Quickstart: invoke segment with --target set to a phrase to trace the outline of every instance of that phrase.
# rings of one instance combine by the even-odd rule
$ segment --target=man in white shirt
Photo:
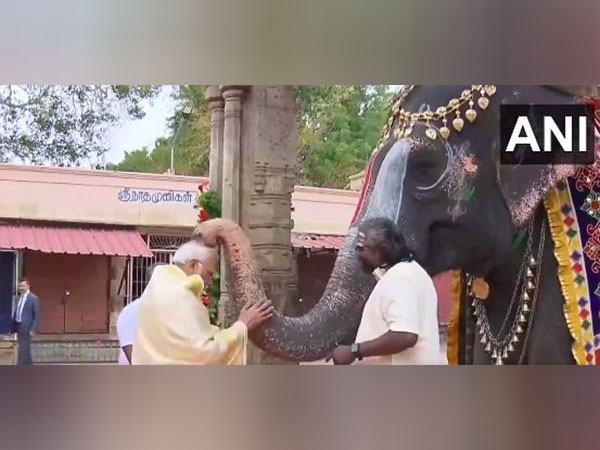
[[[136,299],[124,307],[119,316],[117,322],[117,333],[120,347],[119,360],[119,365],[131,365],[133,344],[134,344],[137,330],[138,315],[139,299]],[[150,279],[154,270],[159,264],[154,264],[147,269],[146,284]]]
[[[335,364],[347,365],[359,360],[364,364],[429,365],[448,364],[441,352],[439,335],[437,294],[432,280],[426,272],[414,259],[404,239],[393,222],[386,219],[373,219],[366,222],[360,227],[356,250],[365,270],[372,272],[378,281],[365,306],[355,343],[351,346],[338,346],[331,355]]]
[[[135,341],[135,337],[137,328],[137,315],[139,303],[139,299],[136,299],[124,307],[119,316],[117,323],[117,333],[120,347],[119,360],[119,365],[130,365],[131,363],[133,345]]]

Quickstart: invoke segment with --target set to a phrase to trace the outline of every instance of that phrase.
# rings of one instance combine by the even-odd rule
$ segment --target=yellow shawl
[[[228,329],[222,330],[210,324],[208,311],[200,299],[204,286],[202,279],[199,275],[188,276],[175,265],[156,267],[146,289],[139,300],[137,335],[132,354],[132,365],[184,365],[188,364],[209,365],[238,365],[246,363],[247,326],[243,323],[238,321]]]

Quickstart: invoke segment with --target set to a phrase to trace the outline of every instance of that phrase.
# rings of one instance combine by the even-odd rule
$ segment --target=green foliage
[[[107,134],[108,128],[120,121],[124,112],[131,118],[138,119],[143,118],[145,101],[150,101],[160,92],[160,86],[121,85],[0,85],[0,162],[19,161],[34,164],[51,164],[59,166],[78,165],[85,161],[93,165],[101,160],[108,149]]]
[[[210,303],[208,307],[209,314],[210,320],[213,325],[218,325],[218,309],[220,294],[220,273],[218,269],[214,273],[212,283],[207,291],[207,294],[210,299]]]
[[[199,201],[199,206],[203,208],[208,214],[210,218],[221,218],[221,201],[220,197],[217,192],[213,191],[208,191],[200,196]]]
[[[117,170],[129,172],[158,173],[161,172],[156,162],[153,158],[150,151],[145,147],[140,150],[135,150],[131,152],[125,152],[125,158],[119,165],[107,164],[107,170]]]
[[[207,176],[209,172],[210,124],[210,111],[204,96],[205,85],[180,85],[176,90],[174,96],[177,102],[177,111],[170,121],[171,135],[173,136],[182,120],[183,124],[178,137],[175,150],[176,174]],[[191,117],[184,119],[182,111],[186,107],[191,107],[193,112]]]
[[[134,150],[130,152],[126,152],[123,160],[117,164],[108,164],[106,168],[109,170],[116,170],[130,172],[155,173],[166,173],[170,167],[170,139],[163,137],[156,139],[154,146],[151,150],[145,147],[139,150]],[[176,152],[175,167],[182,164],[177,157]]]
[[[299,136],[298,157],[298,184],[334,188],[345,188],[348,183],[348,177],[357,173],[364,169],[370,157],[372,151],[379,139],[381,130],[387,119],[392,92],[385,85],[354,85],[352,86],[298,86],[296,90],[297,98],[297,115]]]

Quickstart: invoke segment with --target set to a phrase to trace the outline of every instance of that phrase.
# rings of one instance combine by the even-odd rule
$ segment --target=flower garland
[[[207,184],[200,184],[198,187],[199,193],[197,202],[194,208],[198,209],[197,223],[202,223],[208,220],[221,217],[221,200],[218,193],[207,188]]]

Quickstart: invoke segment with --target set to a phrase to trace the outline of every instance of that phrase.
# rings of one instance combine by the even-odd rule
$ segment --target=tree
[[[129,152],[125,152],[125,156],[122,162],[116,165],[112,164],[108,164],[106,168],[109,170],[118,170],[128,172],[156,173],[160,173],[160,170],[147,147],[142,148],[142,149]]]
[[[144,101],[153,99],[160,90],[160,86],[128,85],[47,85],[43,86],[31,85],[0,85],[0,162],[7,162],[15,160],[32,164],[79,165],[85,160],[93,166],[100,160],[108,149],[107,134],[108,128],[119,121],[125,115],[137,119],[144,117]]]
[[[298,157],[298,184],[334,188],[345,188],[348,183],[348,177],[365,168],[373,149],[380,137],[381,129],[387,119],[389,103],[393,94],[387,86],[379,85],[353,85],[349,86],[298,86],[296,90],[297,96],[297,115],[299,136]]]
[[[210,127],[210,110],[204,94],[206,86],[200,85],[180,85],[175,91],[174,96],[177,102],[177,111],[171,119],[171,135],[175,133],[179,124],[183,124],[176,142],[176,173],[188,175],[208,175],[209,169]],[[192,112],[191,117],[185,118],[183,112],[186,107],[191,108]]]

